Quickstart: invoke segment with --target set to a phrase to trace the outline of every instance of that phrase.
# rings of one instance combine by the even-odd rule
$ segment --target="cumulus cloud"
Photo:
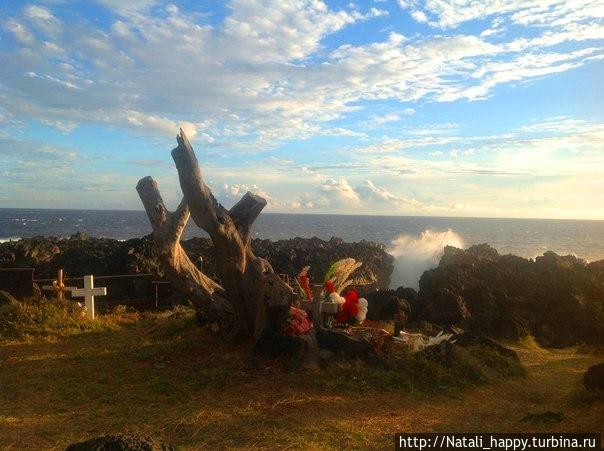
[[[274,208],[280,206],[280,202],[264,190],[255,184],[251,185],[247,185],[242,183],[224,183],[217,188],[219,189],[214,188],[213,191],[218,200],[228,208],[229,208],[240,200],[242,196],[249,192],[250,192],[263,198],[267,201],[267,208]]]
[[[313,193],[306,193],[297,201],[290,203],[289,206],[294,209],[300,209],[322,211],[343,211],[349,213],[357,213],[365,211],[378,212],[396,213],[417,211],[420,207],[429,207],[414,199],[396,195],[384,188],[377,186],[370,180],[365,180],[360,184],[354,187],[344,178],[328,178],[316,187]]]

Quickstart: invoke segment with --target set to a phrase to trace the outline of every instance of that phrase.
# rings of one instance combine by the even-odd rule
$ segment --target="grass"
[[[523,348],[536,350],[541,348],[537,341],[536,340],[532,335],[527,335],[522,337],[521,337],[518,342],[519,346],[523,347]]]
[[[187,449],[248,448],[338,449],[343,448],[391,448],[394,432],[458,430],[509,431],[530,427],[517,422],[526,412],[563,407],[572,421],[559,427],[563,430],[599,430],[603,412],[600,400],[580,390],[580,372],[596,358],[591,355],[572,352],[518,349],[530,369],[527,378],[507,377],[520,375],[519,367],[483,348],[462,349],[450,369],[423,359],[408,358],[394,372],[371,368],[360,362],[335,363],[320,371],[293,371],[280,362],[251,358],[247,347],[221,341],[210,331],[195,327],[191,313],[184,310],[142,315],[121,309],[92,321],[80,317],[74,322],[65,316],[60,304],[53,304],[44,315],[36,305],[9,314],[11,324],[0,343],[0,449],[63,449],[69,443],[105,433],[130,432],[149,434]]]

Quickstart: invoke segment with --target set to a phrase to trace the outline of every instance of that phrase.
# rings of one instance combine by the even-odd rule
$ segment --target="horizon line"
[[[460,219],[484,219],[507,220],[535,220],[558,221],[596,221],[603,222],[604,218],[600,219],[594,218],[556,218],[532,217],[475,216],[434,215],[386,214],[361,214],[339,213],[331,213],[315,212],[311,213],[295,212],[275,212],[269,211],[261,213],[267,215],[330,216],[365,217],[373,217],[428,218],[441,218],[445,219],[449,218]],[[31,210],[54,211],[91,211],[96,212],[100,211],[117,212],[140,212],[144,213],[145,209],[138,209],[84,208],[49,208],[27,207],[4,207],[0,206],[0,210]]]

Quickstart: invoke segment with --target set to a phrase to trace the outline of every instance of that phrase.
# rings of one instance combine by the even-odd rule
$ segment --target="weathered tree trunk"
[[[265,199],[247,192],[235,206],[228,210],[218,203],[205,183],[196,157],[189,141],[181,130],[177,138],[178,146],[171,152],[178,172],[184,199],[174,214],[167,211],[154,181],[149,176],[140,180],[137,189],[153,228],[153,235],[159,255],[167,276],[177,289],[193,302],[195,306],[215,322],[244,336],[257,338],[264,328],[266,320],[266,308],[272,305],[288,305],[293,298],[293,290],[275,274],[270,264],[265,260],[255,256],[251,249],[250,230],[254,222],[266,204]],[[180,244],[180,239],[190,215],[195,223],[210,235],[216,254],[216,268],[221,284],[217,284],[197,269],[187,256]]]
[[[144,177],[137,185],[137,189],[153,229],[153,236],[160,261],[167,277],[180,293],[192,302],[197,310],[202,312],[209,322],[213,322],[226,326],[234,320],[234,311],[232,305],[225,298],[224,289],[200,271],[188,257],[180,243],[180,239],[188,222],[190,215],[185,201],[183,200],[175,212],[171,213],[167,211],[158,189],[157,184],[151,177]]]

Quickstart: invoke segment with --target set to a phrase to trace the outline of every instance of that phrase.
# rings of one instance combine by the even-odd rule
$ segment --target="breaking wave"
[[[444,246],[449,245],[460,248],[464,248],[464,242],[461,236],[450,229],[445,232],[440,232],[432,230],[424,230],[419,237],[404,234],[392,241],[392,245],[387,251],[395,257],[394,270],[391,279],[391,287],[395,288],[401,286],[412,287],[416,289],[419,287],[419,279],[425,270],[436,267],[444,252]]]
[[[21,239],[17,237],[9,237],[7,238],[0,238],[0,243],[3,243],[11,241],[17,241]]]

